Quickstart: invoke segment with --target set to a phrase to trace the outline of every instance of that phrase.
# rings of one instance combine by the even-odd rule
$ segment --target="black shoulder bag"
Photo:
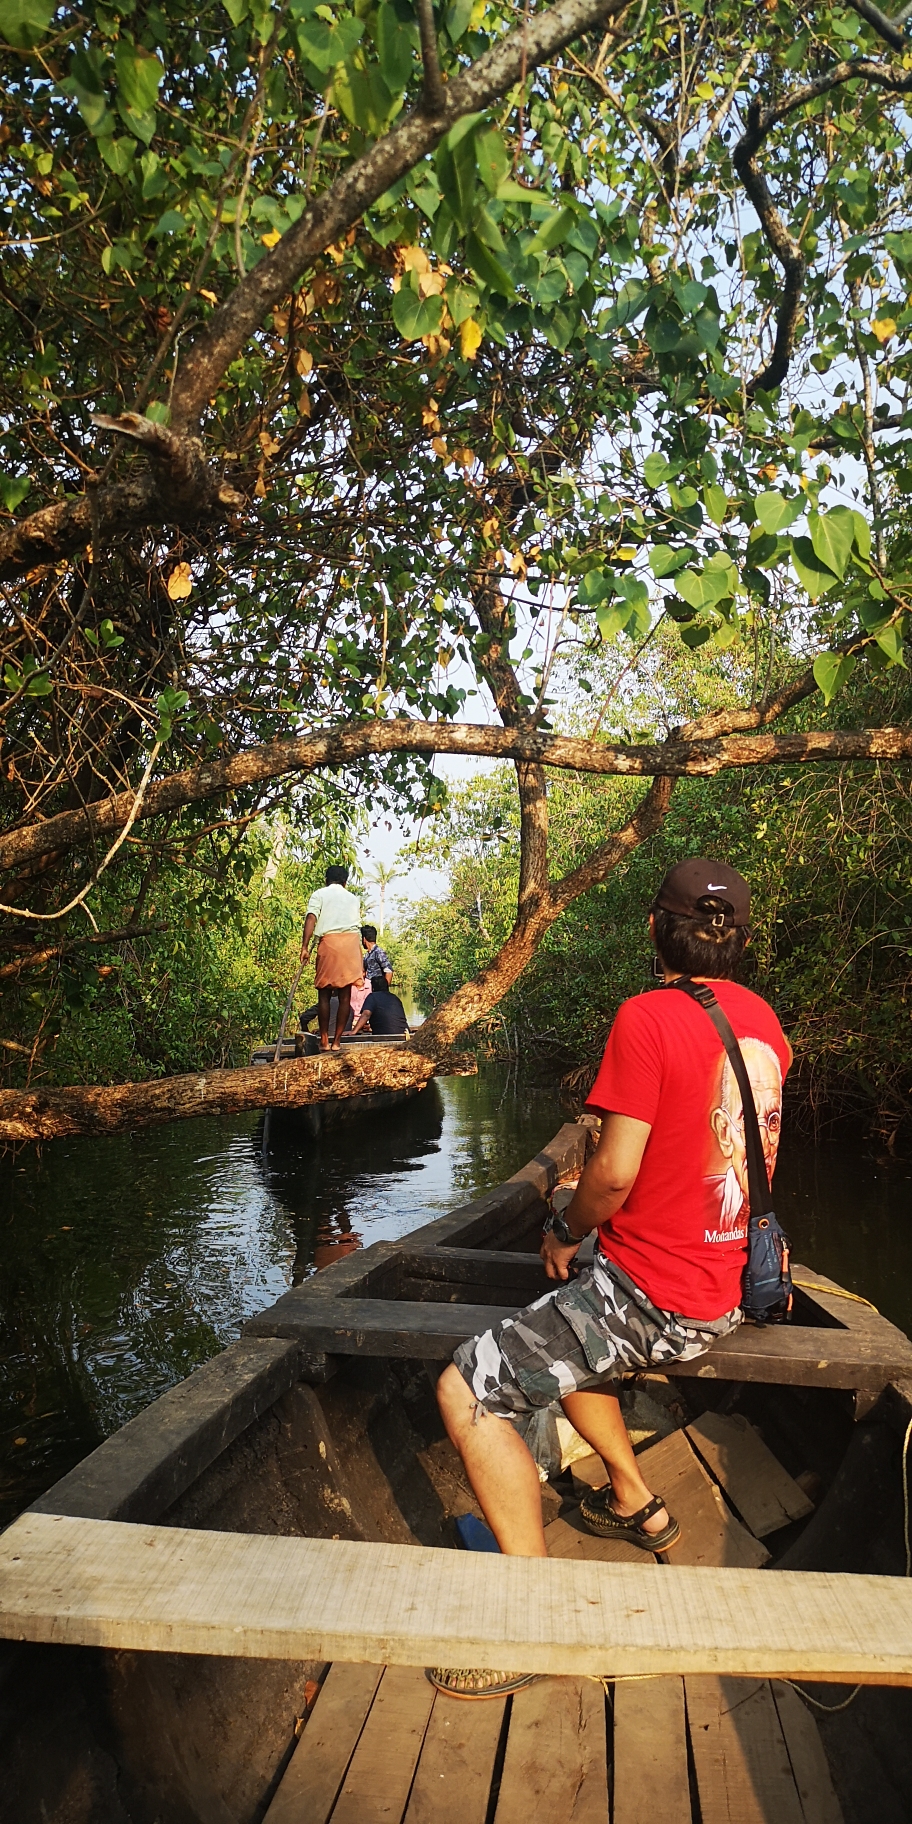
[[[742,1096],[749,1193],[748,1256],[743,1278],[742,1309],[746,1317],[757,1324],[787,1321],[792,1307],[793,1287],[789,1264],[790,1244],[773,1211],[771,1193],[751,1085],[738,1040],[711,987],[684,976],[666,985],[683,991],[704,1009],[722,1040]]]

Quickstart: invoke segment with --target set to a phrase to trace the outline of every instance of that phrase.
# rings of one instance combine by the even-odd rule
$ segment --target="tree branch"
[[[608,744],[531,729],[509,729],[398,718],[329,730],[253,748],[224,761],[205,763],[150,784],[139,813],[141,819],[161,815],[292,773],[308,773],[319,767],[343,767],[375,753],[460,754],[523,762],[601,776],[653,777],[658,774],[706,777],[740,767],[824,761],[873,760],[904,761],[912,757],[912,731],[899,728],[772,735],[743,733],[689,738],[686,731],[661,744]],[[124,827],[136,801],[132,790],[0,835],[0,870],[7,871],[111,834]],[[721,712],[705,721],[711,723],[726,715],[741,728],[757,729],[776,712],[762,710]],[[794,689],[780,694],[784,706],[801,699]]]
[[[765,178],[757,165],[755,155],[769,128],[764,123],[764,114],[759,100],[755,99],[748,110],[748,125],[734,151],[733,164],[759,219],[765,237],[783,268],[785,279],[781,301],[777,314],[777,324],[773,350],[770,360],[748,385],[748,397],[761,389],[768,391],[782,384],[787,374],[801,310],[801,300],[808,265],[798,243],[788,230],[781,214],[774,203]]]
[[[899,27],[898,22],[890,19],[870,0],[849,0],[849,4],[856,13],[870,24],[880,36],[896,50],[903,52],[909,48],[909,40]]]
[[[748,109],[748,124],[732,154],[734,167],[758,216],[764,236],[782,266],[785,278],[772,355],[768,363],[748,385],[748,396],[780,386],[787,375],[800,316],[807,261],[774,202],[765,178],[756,162],[756,154],[772,128],[786,120],[791,114],[835,87],[853,80],[867,79],[882,88],[899,93],[912,92],[912,72],[865,57],[841,61],[822,76],[790,93],[774,106],[765,110],[756,96]],[[859,0],[855,9],[867,17],[878,10],[867,0]],[[900,50],[908,49],[908,41],[898,32],[892,40]]]
[[[486,52],[470,69],[444,86],[440,111],[432,117],[422,109],[412,113],[353,162],[305,212],[212,316],[194,344],[185,352],[172,399],[172,423],[179,429],[194,427],[227,368],[271,308],[288,293],[317,256],[358,221],[374,202],[441,140],[462,116],[483,109],[517,83],[524,67],[533,68],[574,40],[624,10],[629,0],[560,0]]]
[[[169,469],[163,463],[156,475],[143,468],[122,482],[98,487],[98,523],[104,535],[168,522],[188,526],[202,517],[222,518],[245,501],[206,470],[203,449],[194,436],[198,422],[226,370],[275,304],[287,295],[320,254],[352,227],[391,185],[426,155],[462,116],[484,109],[519,81],[523,70],[542,63],[569,43],[625,10],[630,0],[559,0],[492,48],[467,71],[442,87],[441,111],[431,116],[421,106],[363,153],[303,213],[216,310],[184,354],[171,400],[170,471],[174,473],[177,443],[188,440],[184,464],[198,476],[200,495],[168,484]],[[40,509],[0,536],[0,579],[12,579],[42,563],[53,563],[83,548],[91,536],[88,502],[76,499]],[[107,426],[138,439],[152,453],[164,458],[166,447],[135,427],[150,423],[127,414]]]

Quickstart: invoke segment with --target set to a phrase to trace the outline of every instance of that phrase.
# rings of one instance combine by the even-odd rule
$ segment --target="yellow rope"
[[[803,1290],[820,1292],[826,1295],[842,1297],[864,1305],[876,1314],[880,1315],[878,1308],[868,1299],[840,1287],[819,1285],[813,1282],[800,1281],[796,1279],[792,1283]]]

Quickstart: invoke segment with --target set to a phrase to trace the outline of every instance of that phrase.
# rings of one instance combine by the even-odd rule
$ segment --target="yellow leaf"
[[[297,414],[303,418],[309,418],[311,414],[311,407],[308,393],[306,389],[302,389],[297,402]]]
[[[465,469],[469,469],[474,463],[475,459],[475,455],[471,448],[465,446],[454,448],[453,457],[456,463]]]
[[[498,517],[492,515],[486,519],[482,524],[481,530],[483,538],[495,538],[499,532],[500,524]]]
[[[420,274],[427,274],[430,269],[430,262],[428,256],[421,247],[416,244],[401,248],[400,255],[403,269],[407,271],[414,271]]]
[[[262,474],[258,478],[254,488],[254,496],[261,499],[266,498],[267,492],[266,485]]]
[[[871,332],[882,345],[889,341],[896,333],[897,325],[894,319],[888,317],[871,321]]]
[[[526,565],[522,553],[517,551],[510,556],[509,563],[509,567],[513,573],[523,579],[526,574]]]
[[[258,440],[266,458],[271,458],[279,452],[281,445],[269,432],[264,430],[259,433]]]
[[[167,580],[167,591],[169,598],[173,601],[185,599],[191,594],[192,586],[191,568],[188,562],[182,562],[177,564],[170,574]]]
[[[432,402],[422,408],[421,421],[423,426],[438,433],[440,429],[439,411],[436,402]]]
[[[432,448],[436,454],[442,458],[445,458],[447,454],[447,447],[445,438],[441,436],[435,436],[432,440]]]
[[[472,317],[463,321],[459,328],[461,354],[463,359],[473,361],[482,342],[482,331],[480,326]]]
[[[199,295],[213,306],[217,305],[218,301],[217,295],[211,290],[204,288],[200,288]]]
[[[262,242],[266,247],[271,248],[275,246],[281,240],[281,235],[278,230],[274,229],[260,237]]]
[[[444,291],[446,280],[440,272],[427,272],[419,275],[418,284],[418,294],[421,299],[436,295],[441,295]]]
[[[304,378],[313,370],[314,364],[313,357],[307,349],[301,349],[296,353],[295,364],[295,370],[299,377]]]
[[[428,352],[431,360],[435,362],[443,358],[449,351],[451,345],[449,340],[446,336],[438,334],[429,334],[420,338]]]

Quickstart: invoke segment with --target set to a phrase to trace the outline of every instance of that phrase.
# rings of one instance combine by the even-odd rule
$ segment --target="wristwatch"
[[[572,1245],[579,1242],[581,1238],[574,1235],[571,1231],[563,1215],[551,1210],[548,1215],[543,1225],[543,1234],[553,1233],[562,1245]]]

